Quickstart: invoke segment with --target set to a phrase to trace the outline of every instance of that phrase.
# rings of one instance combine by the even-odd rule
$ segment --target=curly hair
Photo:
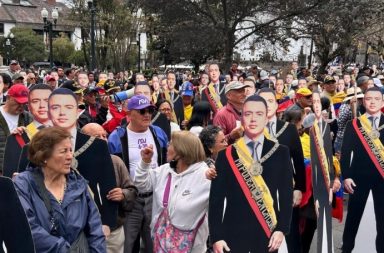
[[[209,125],[201,131],[199,137],[204,149],[206,157],[211,157],[212,155],[211,149],[215,146],[216,140],[216,138],[219,132],[223,130],[218,126],[210,125]]]

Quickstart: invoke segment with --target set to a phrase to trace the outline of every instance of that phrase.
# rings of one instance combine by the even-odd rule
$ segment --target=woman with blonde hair
[[[205,156],[204,149],[198,137],[187,131],[182,131],[178,132],[173,132],[168,148],[167,155],[167,163],[155,169],[150,169],[150,165],[153,154],[153,147],[149,146],[141,150],[141,155],[142,159],[136,171],[135,184],[140,191],[153,191],[153,197],[152,220],[151,227],[154,245],[154,252],[202,253],[206,251],[206,243],[208,236],[208,226],[206,214],[207,212],[210,186],[211,182],[206,177],[206,172],[208,168],[205,162]]]

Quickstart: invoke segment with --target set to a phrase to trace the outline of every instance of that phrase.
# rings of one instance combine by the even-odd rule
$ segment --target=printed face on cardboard
[[[48,98],[51,93],[51,90],[45,89],[37,89],[29,93],[29,102],[28,104],[29,110],[33,116],[34,120],[38,121],[36,122],[44,123],[49,120],[48,115]]]
[[[49,108],[49,116],[54,126],[58,126],[69,130],[75,127],[77,123],[78,111],[76,99],[70,95],[58,94],[50,97],[48,102]]]
[[[364,98],[364,105],[366,109],[367,113],[371,114],[372,115],[376,114],[380,111],[384,104],[383,100],[383,96],[381,92],[377,91],[369,91],[365,93]]]
[[[318,120],[321,118],[322,114],[322,107],[321,103],[320,94],[318,93],[313,93],[312,98],[313,108],[315,115]]]
[[[268,121],[267,114],[267,110],[266,106],[262,102],[256,101],[249,101],[244,104],[242,115],[242,125],[244,129],[244,134],[250,138],[252,139],[256,138],[262,134],[265,127]]]

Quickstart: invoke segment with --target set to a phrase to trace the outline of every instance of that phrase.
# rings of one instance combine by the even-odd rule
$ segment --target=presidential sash
[[[203,91],[205,94],[212,108],[214,113],[215,113],[223,107],[223,106],[220,100],[220,97],[216,92],[214,88],[213,83],[210,83]]]
[[[361,127],[359,127],[357,123],[357,119],[352,120],[352,124],[358,136],[370,158],[374,164],[376,168],[383,178],[384,180],[384,147],[379,137],[375,136],[373,133],[372,127],[368,119],[365,114],[359,118],[361,123]]]
[[[30,140],[31,140],[34,135],[38,132],[38,130],[35,124],[33,122],[31,123],[30,124],[26,126],[26,132]]]
[[[314,140],[316,151],[318,155],[320,163],[320,166],[327,189],[330,189],[330,184],[329,165],[327,159],[327,158],[323,145],[323,138],[322,134],[318,125],[318,121],[316,119],[313,126],[310,131],[312,132],[314,139]]]
[[[31,140],[34,135],[38,132],[38,130],[35,124],[32,122],[26,126],[26,128],[25,132],[28,137],[29,140]],[[15,134],[15,138],[21,148],[25,146],[26,142],[22,136],[23,135]]]
[[[229,163],[244,194],[250,206],[268,238],[270,237],[277,223],[277,220],[273,205],[273,199],[268,187],[265,182],[261,174],[259,175],[251,175],[250,168],[252,165],[253,159],[245,143],[244,138],[240,138],[233,146],[235,148],[239,158],[235,160],[231,155],[232,146],[227,147],[226,153]],[[277,147],[274,147],[268,156],[270,157]]]

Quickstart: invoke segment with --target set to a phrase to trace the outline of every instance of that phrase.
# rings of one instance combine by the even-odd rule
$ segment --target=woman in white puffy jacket
[[[168,147],[167,156],[167,163],[155,169],[150,169],[150,165],[153,154],[153,147],[149,146],[141,150],[141,155],[142,159],[136,171],[135,184],[139,191],[148,192],[153,191],[153,200],[151,228],[156,252],[156,239],[161,241],[164,240],[158,231],[163,231],[168,229],[158,229],[159,224],[163,218],[164,212],[162,211],[167,211],[170,222],[176,229],[184,231],[191,231],[195,230],[197,233],[193,243],[192,249],[184,252],[198,253],[205,252],[208,233],[207,213],[210,187],[211,183],[207,177],[209,170],[205,162],[205,155],[203,147],[198,137],[188,131],[172,132],[172,137]],[[167,185],[169,185],[169,194],[167,207],[164,207],[165,191]]]

